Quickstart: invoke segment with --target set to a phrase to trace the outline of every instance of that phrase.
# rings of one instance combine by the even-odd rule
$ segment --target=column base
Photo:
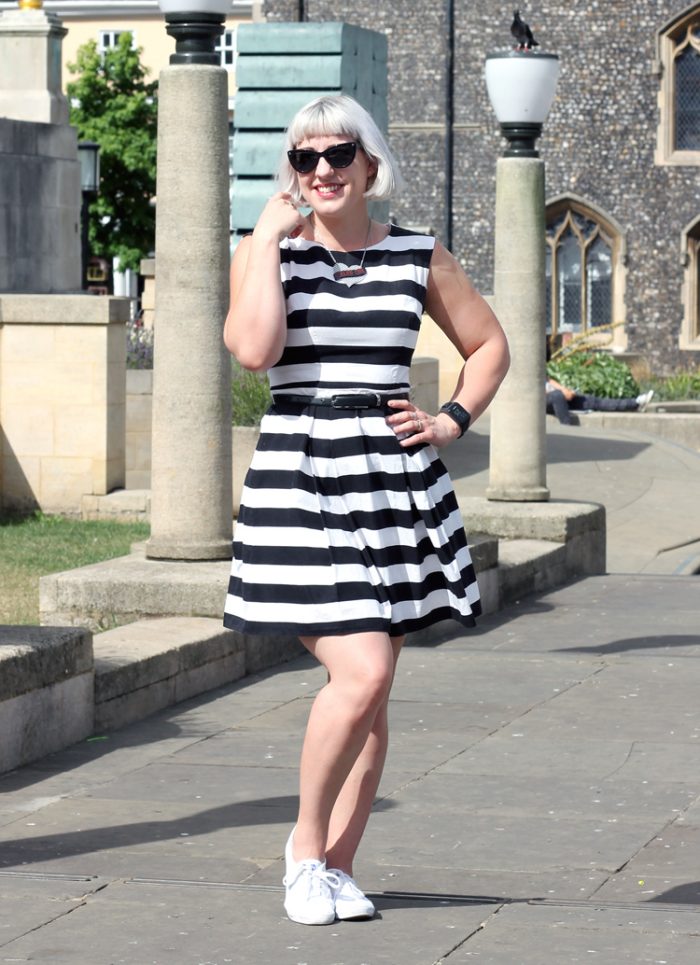
[[[184,540],[161,538],[154,538],[146,541],[146,555],[147,559],[198,562],[231,559],[232,553],[232,543],[230,539],[226,540],[219,539],[210,541],[194,540],[190,541]]]
[[[485,494],[487,499],[493,501],[530,502],[547,502],[550,498],[550,490],[545,486],[522,487],[512,486],[490,486],[486,488]]]

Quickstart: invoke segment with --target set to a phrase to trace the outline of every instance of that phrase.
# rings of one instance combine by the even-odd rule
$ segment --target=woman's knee
[[[368,711],[375,711],[385,703],[388,698],[393,678],[393,661],[384,659],[369,659],[361,662],[354,669],[351,680],[347,681],[348,685],[352,688],[356,702]]]
[[[367,635],[361,634],[352,639],[330,639],[302,640],[327,669],[331,686],[348,697],[359,719],[368,712],[375,713],[387,700],[391,688],[398,648],[397,641],[383,635]]]

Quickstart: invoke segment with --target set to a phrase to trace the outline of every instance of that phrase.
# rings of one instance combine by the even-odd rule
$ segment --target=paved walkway
[[[691,573],[700,569],[700,452],[661,439],[644,432],[644,416],[639,416],[639,431],[601,429],[587,423],[588,416],[579,413],[580,425],[562,426],[552,417],[547,417],[547,481],[552,498],[601,503],[607,508],[608,570],[613,573],[640,573],[663,574]],[[482,496],[488,483],[488,420],[486,416],[465,436],[464,445],[446,450],[446,461],[452,474],[458,495]],[[608,412],[606,422],[615,421]]]
[[[258,965],[467,965],[570,965],[578,962],[697,965],[700,957],[700,588],[699,578],[649,573],[650,554],[666,524],[645,515],[635,527],[640,572],[593,577],[487,617],[471,634],[459,631],[436,647],[409,646],[401,657],[391,706],[392,746],[379,797],[356,869],[359,882],[375,896],[379,914],[375,921],[311,928],[290,923],[282,913],[282,851],[296,808],[296,770],[301,738],[311,699],[325,678],[308,657],[189,702],[110,735],[102,735],[0,779],[0,961],[82,965]],[[679,451],[674,473],[665,474],[667,453],[640,439],[607,439],[571,429],[581,460],[556,461],[559,431],[553,435],[552,495],[579,498],[589,479],[602,481],[585,496],[596,501],[605,483],[620,532],[631,500],[617,490],[622,476],[653,479],[635,497],[640,514],[653,487],[679,481],[670,503],[679,508],[694,462]],[[688,536],[697,519],[697,514],[677,528]]]

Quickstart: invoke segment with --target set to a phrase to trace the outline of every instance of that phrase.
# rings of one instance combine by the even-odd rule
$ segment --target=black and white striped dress
[[[392,397],[409,391],[409,370],[423,311],[434,238],[392,226],[386,239],[367,249],[364,265],[368,273],[351,284],[333,279],[334,264],[327,250],[314,241],[285,239],[281,244],[281,274],[288,312],[288,334],[284,354],[268,374],[275,402],[262,420],[260,440],[245,481],[233,544],[234,552],[224,618],[225,626],[245,633],[318,635],[381,631],[397,636],[451,618],[471,627],[480,611],[478,588],[457,502],[448,473],[433,447],[425,444],[403,449],[385,419],[389,409],[342,409],[284,401],[284,394],[319,396],[370,390]]]

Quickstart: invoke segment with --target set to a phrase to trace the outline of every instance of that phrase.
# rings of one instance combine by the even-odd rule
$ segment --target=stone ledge
[[[504,539],[533,540],[546,540],[563,543],[579,535],[588,533],[605,534],[605,508],[598,504],[564,500],[554,500],[543,502],[513,502],[490,500],[483,497],[461,497],[459,503],[467,532],[474,530]]]
[[[41,325],[97,325],[124,324],[129,320],[131,308],[131,299],[119,296],[96,296],[92,294],[56,294],[46,295],[3,293],[0,297],[0,320],[2,324]]]
[[[92,636],[88,630],[47,627],[1,626],[0,632],[0,773],[31,762],[89,736],[92,732],[94,716],[94,682]]]
[[[691,410],[692,403],[679,403],[676,408],[673,403],[659,403],[642,413],[634,412],[571,412],[572,417],[577,425],[609,430],[647,434],[700,452],[700,411]],[[680,409],[681,405],[686,406],[685,410]]]
[[[148,716],[158,710],[293,658],[304,650],[297,638],[247,637],[225,629],[220,619],[167,617],[141,620],[95,636],[95,727],[100,730],[112,730]]]
[[[140,620],[98,635],[95,640],[95,727],[102,730],[109,730],[143,718],[162,708],[221,685],[235,681],[246,674],[245,641],[238,635],[224,629],[219,619],[171,617],[162,619]]]
[[[40,612],[42,622],[65,626],[83,625],[95,631],[106,630],[147,617],[182,616],[210,617],[221,621],[230,570],[229,561],[195,563],[158,561],[144,558],[143,552],[135,551],[129,555],[68,571],[51,574],[40,579]]]
[[[103,520],[108,519],[123,522],[145,522],[150,518],[151,500],[151,494],[150,489],[119,489],[105,495],[86,494],[82,496],[80,510],[82,520]]]
[[[568,581],[569,571],[567,564],[565,544],[557,544],[547,540],[525,539],[521,540],[502,540],[499,545],[502,576],[500,583],[501,597],[501,606],[507,605],[534,593],[544,591]]]
[[[92,670],[93,662],[92,635],[87,629],[48,626],[0,626],[0,702],[61,682]]]

